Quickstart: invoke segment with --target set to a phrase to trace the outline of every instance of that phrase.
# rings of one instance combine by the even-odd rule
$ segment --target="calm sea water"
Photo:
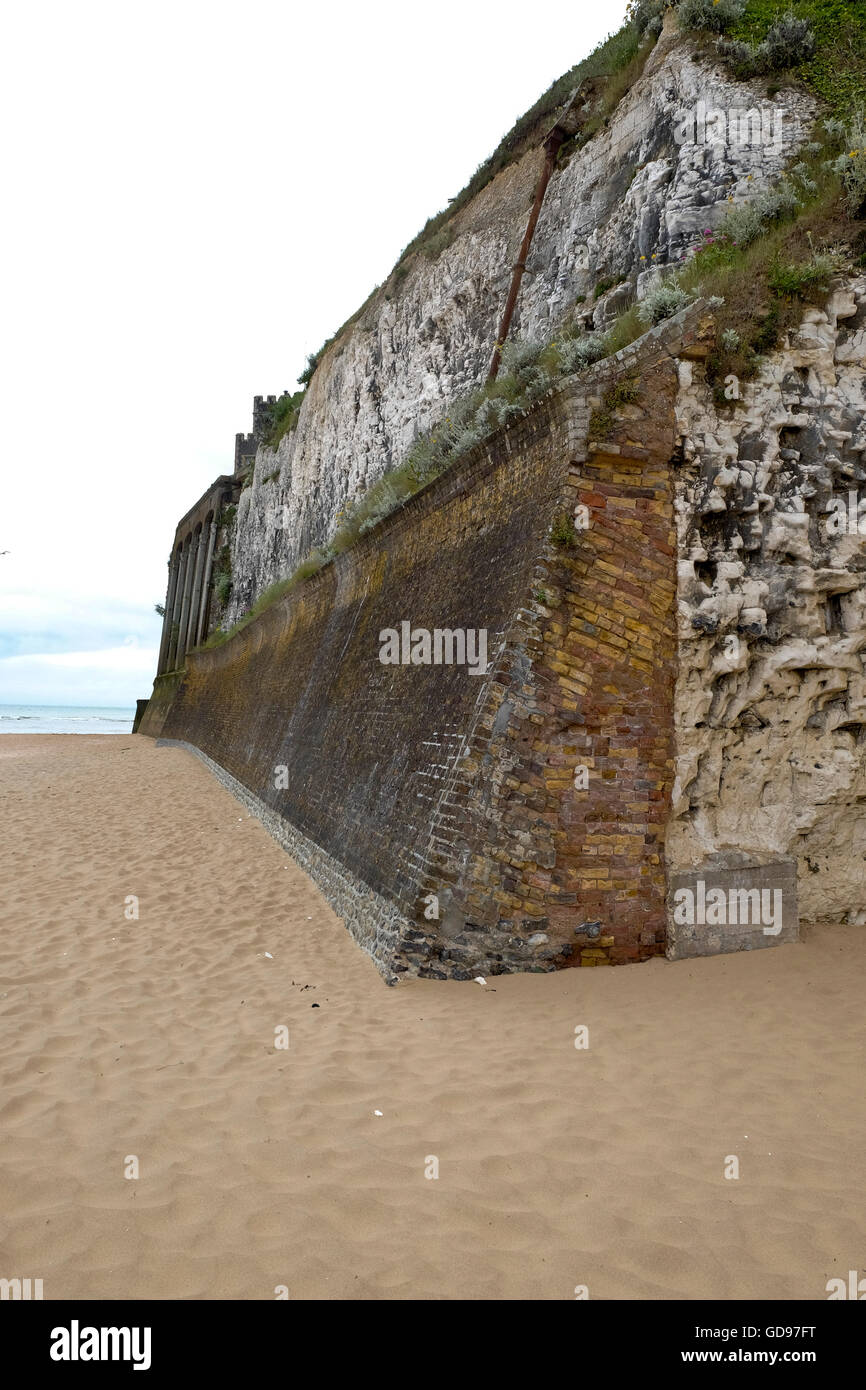
[[[130,734],[135,709],[122,708],[22,705],[0,704],[0,733]]]

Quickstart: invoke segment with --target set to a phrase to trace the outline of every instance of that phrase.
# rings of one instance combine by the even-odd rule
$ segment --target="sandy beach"
[[[825,1282],[866,1264],[863,1001],[866,931],[857,927],[813,928],[800,944],[726,957],[490,979],[486,985],[415,980],[388,989],[308,878],[191,754],[137,737],[47,736],[7,736],[0,743],[3,831],[0,955],[0,1276],[43,1278],[45,1298],[273,1299],[280,1285],[295,1299],[572,1299],[583,1284],[591,1299],[826,1298]],[[739,1158],[739,1179],[724,1177],[729,1155]],[[589,1048],[575,1048],[575,1028],[589,1029]],[[123,915],[131,895],[138,899],[138,921]],[[289,1050],[274,1046],[279,1027],[288,1028]],[[123,1176],[135,1156],[140,1177]]]

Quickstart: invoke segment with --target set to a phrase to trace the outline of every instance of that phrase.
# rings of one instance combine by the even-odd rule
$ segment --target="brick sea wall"
[[[697,352],[703,330],[699,307],[662,326],[590,372],[565,382],[517,421],[488,440],[329,566],[276,603],[222,647],[192,654],[182,674],[158,683],[140,731],[193,746],[253,799],[267,825],[310,872],[388,979],[407,973],[444,977],[638,960],[665,950],[664,832],[673,777],[672,716],[676,653],[674,614],[676,579],[672,484],[678,357]],[[385,665],[380,660],[380,632],[407,622],[415,629],[487,630],[488,670],[473,676],[465,665]],[[603,399],[611,384],[630,382],[629,402],[610,410]],[[589,524],[567,535],[578,507]]]

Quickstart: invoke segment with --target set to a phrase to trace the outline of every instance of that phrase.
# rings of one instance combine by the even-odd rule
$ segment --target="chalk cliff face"
[[[800,919],[866,923],[866,504],[866,491],[866,278],[840,285],[823,311],[811,308],[785,347],[768,357],[758,381],[745,386],[739,408],[717,411],[701,375],[682,362],[677,414],[684,459],[677,486],[679,574],[679,665],[675,701],[676,779],[665,847],[669,870],[694,866],[710,856],[744,848],[765,861],[787,855],[798,861]]]
[[[235,620],[269,584],[288,574],[312,546],[328,540],[340,510],[401,459],[418,431],[436,421],[454,396],[483,379],[543,156],[537,149],[504,170],[452,220],[453,242],[433,260],[415,252],[402,279],[393,276],[373,297],[361,316],[330,348],[312,378],[295,431],[285,436],[276,451],[259,449],[252,486],[240,495],[232,556],[234,587],[225,622]],[[638,80],[606,123],[555,173],[548,188],[520,296],[513,332],[529,338],[549,338],[558,322],[575,313],[605,323],[630,289],[641,296],[654,278],[723,218],[727,210],[776,177],[808,134],[815,113],[813,100],[803,92],[780,91],[769,102],[764,84],[737,84],[716,62],[698,55],[691,40],[666,27]],[[683,112],[694,113],[698,102],[725,113],[757,106],[765,111],[765,138],[742,144],[680,129]],[[599,281],[628,280],[594,300]]]

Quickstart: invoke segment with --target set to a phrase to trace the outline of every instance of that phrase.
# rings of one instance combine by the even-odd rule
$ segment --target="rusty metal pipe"
[[[496,379],[501,361],[502,353],[509,331],[534,232],[537,224],[548,184],[554,168],[557,154],[567,132],[557,125],[549,134],[544,144],[545,152],[545,162],[537,184],[532,207],[524,236],[514,267],[508,295],[499,328],[487,379],[488,383]]]

